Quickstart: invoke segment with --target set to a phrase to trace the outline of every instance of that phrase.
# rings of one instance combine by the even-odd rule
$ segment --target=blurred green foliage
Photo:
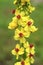
[[[12,22],[12,17],[15,15],[12,14],[12,10],[16,7],[13,5],[13,1],[15,0],[0,0],[0,65],[13,65],[15,61],[15,57],[11,54],[11,50],[14,48],[16,43],[13,38],[13,32],[15,31],[8,30],[8,24],[11,20]],[[34,25],[35,24],[38,28],[38,31],[34,33],[32,33],[29,39],[30,44],[31,43],[36,43],[34,44],[36,48],[35,62],[34,65],[37,65],[35,64],[39,65],[43,65],[43,3],[41,3],[36,6],[36,10],[30,15],[35,21]]]

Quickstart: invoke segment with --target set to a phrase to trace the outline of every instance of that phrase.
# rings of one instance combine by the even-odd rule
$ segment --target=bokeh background
[[[13,36],[14,32],[13,34],[14,31],[8,30],[8,24],[11,20],[12,22],[12,17],[15,15],[12,14],[12,10],[16,7],[13,5],[13,1],[15,0],[0,0],[0,65],[13,65],[15,61],[15,57],[11,54],[11,50],[15,47],[16,42],[14,41]],[[34,44],[36,48],[35,62],[33,65],[43,65],[43,0],[32,0],[32,4],[36,7],[36,9],[31,15],[31,17],[35,20],[35,24],[38,28],[38,31],[34,33],[32,33],[29,39],[30,44],[31,43],[36,43]]]

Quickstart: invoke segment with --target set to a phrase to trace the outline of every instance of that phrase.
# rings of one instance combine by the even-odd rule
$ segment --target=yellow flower
[[[34,23],[35,22],[31,19],[29,19],[26,23],[26,24],[24,28],[25,32],[26,31],[34,32],[38,30],[38,28],[37,28],[33,25]]]
[[[24,48],[28,48],[29,46],[29,42],[26,42],[23,44]]]
[[[33,44],[30,44],[27,42],[26,41],[23,45],[26,50],[26,51],[29,55],[31,52],[31,54],[35,54],[35,48]]]
[[[9,23],[8,29],[15,29],[17,26],[17,22],[13,21]]]
[[[34,48],[33,44],[32,44],[28,45],[28,47],[26,49],[27,54],[28,53],[35,54],[35,46]]]
[[[30,30],[31,29],[30,31],[33,32],[37,31],[39,29],[34,26],[31,26]]]
[[[16,8],[15,16],[20,15],[20,16],[24,16],[25,15],[24,11],[21,11],[21,12],[17,9]]]
[[[34,26],[26,26],[24,29],[25,31],[34,32],[38,30],[39,29]]]
[[[14,4],[18,3],[17,2],[17,0],[14,0]]]
[[[29,18],[26,22],[26,25],[30,27],[31,26],[34,24],[34,20]]]
[[[17,22],[19,26],[20,25],[24,27],[26,24],[26,22],[29,18],[29,16],[25,16],[25,13],[23,11],[21,12],[17,10],[16,9],[15,16],[14,18],[13,16],[13,20]]]
[[[18,20],[22,19],[22,17],[26,14],[22,11],[21,13],[17,8],[15,12],[15,18],[14,16],[13,19],[14,21],[16,16],[17,21]]]
[[[30,53],[30,55],[29,53],[27,57],[29,60],[31,65],[32,64],[34,63],[34,57],[33,59],[34,55]]]
[[[33,65],[34,61],[34,58],[32,56],[31,58],[31,62]]]
[[[29,60],[27,57],[25,60],[21,60],[20,62],[16,62],[14,65],[30,65]]]
[[[26,40],[25,37],[28,38],[30,36],[30,32],[25,32],[23,28],[19,29],[21,30],[17,29],[16,28],[14,38],[15,40],[19,40],[21,44],[22,43],[25,43]]]
[[[29,55],[27,56],[29,60],[30,58],[30,63],[33,64],[34,62],[34,57],[33,59],[34,55],[30,53],[31,54],[27,54]]]
[[[19,55],[25,54],[24,53],[24,48],[22,46],[21,48],[19,44],[17,44],[15,48],[12,50],[12,54],[15,55],[16,55],[16,59],[18,59]]]
[[[28,3],[31,1],[29,0],[21,0],[21,5],[25,5],[26,1]]]
[[[35,7],[34,7],[30,5],[29,4],[28,9],[31,14],[35,9]]]
[[[34,62],[34,57],[33,59],[35,52],[35,46],[34,48],[33,44],[29,44],[27,41],[25,44],[24,42],[24,47],[26,50],[27,54],[26,55],[30,62],[31,63],[33,64]]]

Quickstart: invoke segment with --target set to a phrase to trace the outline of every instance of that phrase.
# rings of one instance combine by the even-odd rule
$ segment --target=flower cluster
[[[27,42],[23,43],[20,47],[20,44],[17,44],[15,48],[12,50],[12,54],[15,55],[17,60],[20,58],[20,61],[18,61],[13,65],[19,65],[17,64],[22,65],[30,65],[32,63],[33,65],[34,61],[34,57],[33,59],[35,52],[35,48],[33,44],[28,44],[30,43]],[[21,58],[24,57],[25,54],[25,58]]]
[[[35,10],[35,7],[32,6],[30,2],[30,0],[14,0],[14,5],[18,6],[17,7],[17,9],[21,10],[19,11],[24,11],[26,14],[31,13],[33,13],[31,12]]]
[[[13,17],[11,22],[9,23],[8,27],[9,29],[14,30],[14,40],[18,41],[20,43],[17,43],[15,47],[11,52],[12,54],[16,56],[16,58],[17,62],[13,65],[19,65],[17,64],[22,65],[29,65],[33,63],[34,63],[34,58],[33,58],[35,53],[35,49],[34,45],[29,43],[27,39],[30,37],[30,33],[31,34],[36,31],[37,31],[38,27],[37,29],[34,25],[34,20],[30,17],[29,13],[33,13],[31,12],[35,10],[35,8],[31,5],[30,0],[14,0],[14,4],[16,7],[16,8],[13,12],[15,16]],[[20,59],[20,60],[19,61],[19,59]]]

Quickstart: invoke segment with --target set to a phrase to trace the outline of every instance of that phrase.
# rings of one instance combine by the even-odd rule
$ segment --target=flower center
[[[30,53],[29,57],[31,58],[32,56],[33,58],[33,54]]]
[[[20,19],[22,17],[19,15],[17,15],[17,18]]]
[[[29,26],[33,23],[30,21],[27,23],[28,25]]]
[[[30,44],[30,48],[34,47],[33,46],[33,44]]]
[[[19,33],[19,36],[22,37],[23,37],[23,33]]]
[[[12,10],[12,14],[16,13],[15,12],[15,10]]]
[[[21,65],[25,65],[25,62],[23,61],[21,61]]]
[[[17,48],[15,48],[15,50],[18,54],[19,49]]]

